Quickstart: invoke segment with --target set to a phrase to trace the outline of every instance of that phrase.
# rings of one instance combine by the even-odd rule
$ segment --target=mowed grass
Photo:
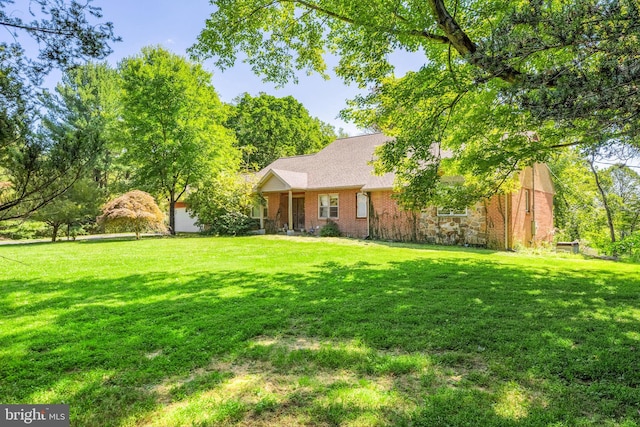
[[[326,239],[259,236],[243,238],[186,238],[64,243],[0,247],[0,403],[69,403],[72,425],[79,426],[249,426],[342,425],[365,426],[635,426],[640,425],[640,268],[636,265],[554,256],[543,256]]]

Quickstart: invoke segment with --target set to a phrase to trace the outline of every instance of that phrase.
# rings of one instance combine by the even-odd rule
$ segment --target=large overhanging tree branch
[[[23,218],[32,214],[69,190],[78,179],[83,176],[84,168],[77,168],[73,170],[65,170],[58,174],[53,176],[42,177],[38,176],[30,176],[26,182],[20,184],[23,186],[14,192],[10,192],[4,200],[0,199],[0,220],[5,220]]]
[[[527,1],[509,2],[494,0],[406,0],[394,2],[378,0],[216,0],[217,11],[212,14],[192,51],[200,57],[212,57],[219,67],[228,68],[241,56],[257,73],[278,84],[296,80],[296,70],[326,74],[326,54],[340,58],[334,72],[345,81],[369,89],[369,95],[357,97],[342,115],[362,127],[381,130],[397,138],[380,153],[384,171],[392,170],[409,179],[405,184],[423,188],[436,182],[440,174],[425,170],[427,164],[469,177],[469,188],[491,188],[503,181],[504,172],[515,165],[523,166],[546,159],[553,147],[588,144],[595,146],[612,143],[638,144],[640,100],[640,19],[636,0]],[[424,66],[400,78],[394,77],[390,54],[398,50],[424,55]],[[429,148],[434,141],[454,155],[452,160],[433,159]],[[538,138],[521,137],[536,130]]]
[[[0,0],[0,29],[9,37],[8,41],[0,41],[0,219],[24,216],[46,204],[67,190],[97,155],[92,139],[85,136],[82,129],[77,129],[75,133],[59,137],[44,138],[37,136],[41,108],[39,95],[42,78],[54,68],[69,70],[89,59],[106,57],[112,51],[108,43],[120,40],[113,33],[113,24],[96,22],[102,18],[101,9],[91,5],[91,0],[81,2],[74,0],[31,0],[19,3],[20,11],[12,0]],[[35,52],[24,50],[21,43],[23,37],[32,38],[38,44]]]
[[[30,0],[21,4],[22,9],[28,3],[26,10],[17,10],[12,0],[0,0],[0,25],[13,39],[11,45],[20,47],[21,36],[27,36],[38,42],[38,52],[36,57],[30,59],[30,77],[38,80],[56,66],[65,69],[76,64],[78,60],[84,60],[105,57],[111,53],[110,42],[120,40],[113,34],[113,24],[109,22],[95,23],[90,20],[103,18],[101,9],[91,5],[91,1],[61,0]],[[6,48],[10,43],[0,43],[1,47]],[[22,16],[31,16],[29,21],[24,20]]]
[[[212,15],[192,52],[199,56],[214,56],[219,67],[226,68],[234,64],[238,52],[244,52],[256,72],[265,74],[266,79],[282,83],[293,76],[289,67],[306,68],[310,71],[324,72],[326,66],[320,56],[326,51],[342,54],[355,53],[361,47],[354,44],[356,40],[366,38],[375,45],[364,45],[360,52],[360,59],[367,56],[367,49],[377,48],[382,50],[370,52],[386,63],[383,54],[397,48],[413,51],[423,47],[425,42],[452,46],[463,58],[505,80],[512,81],[521,73],[497,59],[481,54],[476,44],[449,11],[442,0],[428,0],[426,8],[423,2],[399,2],[395,5],[377,1],[349,2],[343,1],[292,0],[246,0],[238,2],[216,1],[219,11]],[[285,60],[284,67],[274,67],[276,60]],[[351,78],[346,70],[340,69],[342,77]],[[388,44],[387,49],[383,48],[377,44]],[[275,69],[267,69],[267,61]],[[293,51],[299,56],[295,60],[292,55]],[[345,35],[353,39],[346,41]]]

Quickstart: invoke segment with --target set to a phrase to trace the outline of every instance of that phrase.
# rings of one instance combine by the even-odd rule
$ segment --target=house
[[[440,244],[473,245],[507,249],[520,245],[528,246],[551,241],[553,237],[553,186],[548,168],[541,163],[520,172],[520,189],[512,194],[496,195],[464,210],[454,210],[435,207],[419,212],[408,211],[401,208],[394,198],[394,174],[374,175],[372,163],[375,158],[375,148],[392,139],[382,134],[370,134],[337,140],[315,154],[280,158],[257,173],[255,191],[263,196],[264,205],[253,210],[252,216],[260,220],[260,228],[283,229],[314,232],[325,225],[329,220],[334,221],[345,236],[360,238],[369,237],[378,239],[404,241],[420,241]]]

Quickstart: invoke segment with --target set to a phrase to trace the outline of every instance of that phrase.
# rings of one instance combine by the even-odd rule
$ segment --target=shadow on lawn
[[[543,267],[513,268],[500,264],[434,259],[393,263],[390,269],[364,263],[351,264],[327,263],[306,274],[265,274],[243,271],[192,274],[177,281],[163,273],[125,276],[116,281],[90,278],[64,283],[1,281],[4,293],[25,292],[35,301],[18,307],[0,304],[0,312],[7,323],[19,320],[17,329],[5,335],[0,347],[5,349],[0,366],[0,402],[64,402],[71,405],[73,425],[118,425],[125,422],[152,424],[159,419],[167,424],[186,407],[193,413],[179,423],[214,425],[219,423],[282,424],[293,419],[299,423],[337,425],[347,423],[403,425],[544,425],[556,422],[594,424],[640,421],[636,403],[640,400],[638,292],[640,277],[580,271],[550,272]],[[36,330],[30,324],[41,317],[48,319]],[[250,386],[233,386],[233,379],[245,379]]]

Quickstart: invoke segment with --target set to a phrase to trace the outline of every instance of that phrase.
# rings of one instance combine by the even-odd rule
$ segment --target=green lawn
[[[640,266],[559,256],[543,256],[355,241],[260,236],[243,238],[191,238],[59,243],[0,247],[0,403],[69,403],[73,426],[275,425],[560,426],[640,426]]]

